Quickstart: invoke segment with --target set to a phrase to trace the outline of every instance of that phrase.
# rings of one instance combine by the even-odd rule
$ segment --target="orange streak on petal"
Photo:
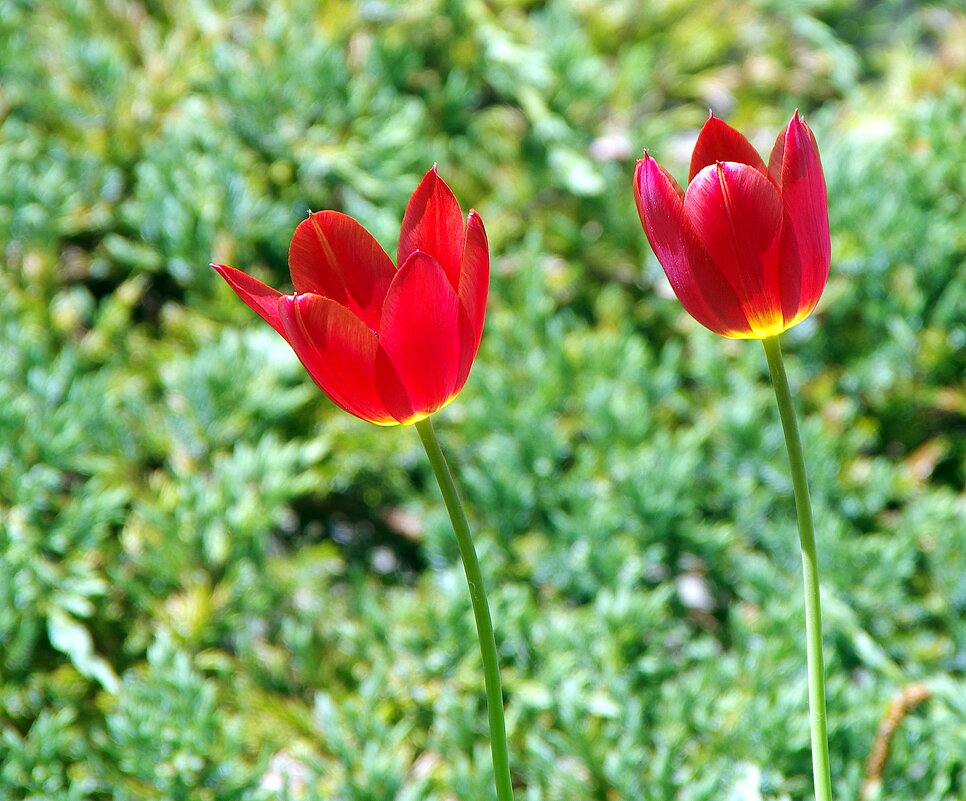
[[[296,292],[317,294],[334,300],[352,311],[372,329],[377,331],[384,298],[396,271],[389,257],[367,230],[351,217],[335,211],[314,212],[296,228],[289,250],[289,265]]]

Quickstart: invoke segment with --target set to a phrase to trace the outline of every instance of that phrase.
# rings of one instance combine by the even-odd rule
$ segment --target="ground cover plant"
[[[632,166],[646,145],[683,181],[693,139],[711,107],[764,149],[797,106],[820,138],[830,201],[832,273],[819,308],[784,339],[789,372],[795,375],[821,555],[833,795],[837,798],[948,801],[966,797],[966,394],[966,176],[966,16],[958,2],[470,2],[47,2],[43,11],[9,0],[0,18],[0,799],[484,799],[492,794],[474,630],[455,542],[413,430],[370,427],[323,400],[278,335],[260,325],[206,264],[228,262],[284,289],[288,240],[307,209],[336,208],[361,219],[391,252],[408,195],[433,162],[485,220],[494,262],[488,316],[478,360],[459,399],[436,416],[472,518],[500,646],[514,782],[518,799],[807,799],[810,780],[797,538],[778,418],[759,349],[729,346],[682,313],[646,245],[631,195]]]

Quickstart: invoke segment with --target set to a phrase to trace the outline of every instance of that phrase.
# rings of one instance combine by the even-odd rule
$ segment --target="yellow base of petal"
[[[772,338],[788,330],[803,320],[811,313],[812,308],[803,309],[793,318],[787,322],[780,316],[770,315],[753,318],[749,316],[750,331],[741,331],[729,332],[723,335],[729,338],[740,339],[757,339],[762,340]]]
[[[429,417],[433,414],[451,404],[459,394],[455,393],[442,404],[438,407],[429,412],[419,413],[400,421],[384,422],[376,423],[379,425],[387,426],[398,425],[413,425]]]

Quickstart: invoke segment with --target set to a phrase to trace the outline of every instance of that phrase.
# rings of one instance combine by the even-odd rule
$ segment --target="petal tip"
[[[636,191],[640,191],[641,184],[645,179],[645,172],[651,170],[656,163],[655,159],[645,150],[644,156],[636,161],[633,180]]]
[[[485,229],[481,215],[476,209],[470,209],[467,215],[467,234],[468,234],[470,226],[479,226],[479,228],[483,229],[485,234]]]

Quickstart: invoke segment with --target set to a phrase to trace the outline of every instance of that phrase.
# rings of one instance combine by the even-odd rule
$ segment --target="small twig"
[[[866,777],[859,795],[860,801],[869,801],[881,785],[883,772],[888,758],[891,742],[896,730],[906,715],[931,696],[931,692],[925,684],[915,683],[903,687],[890,703],[883,718],[878,727],[866,767]]]

